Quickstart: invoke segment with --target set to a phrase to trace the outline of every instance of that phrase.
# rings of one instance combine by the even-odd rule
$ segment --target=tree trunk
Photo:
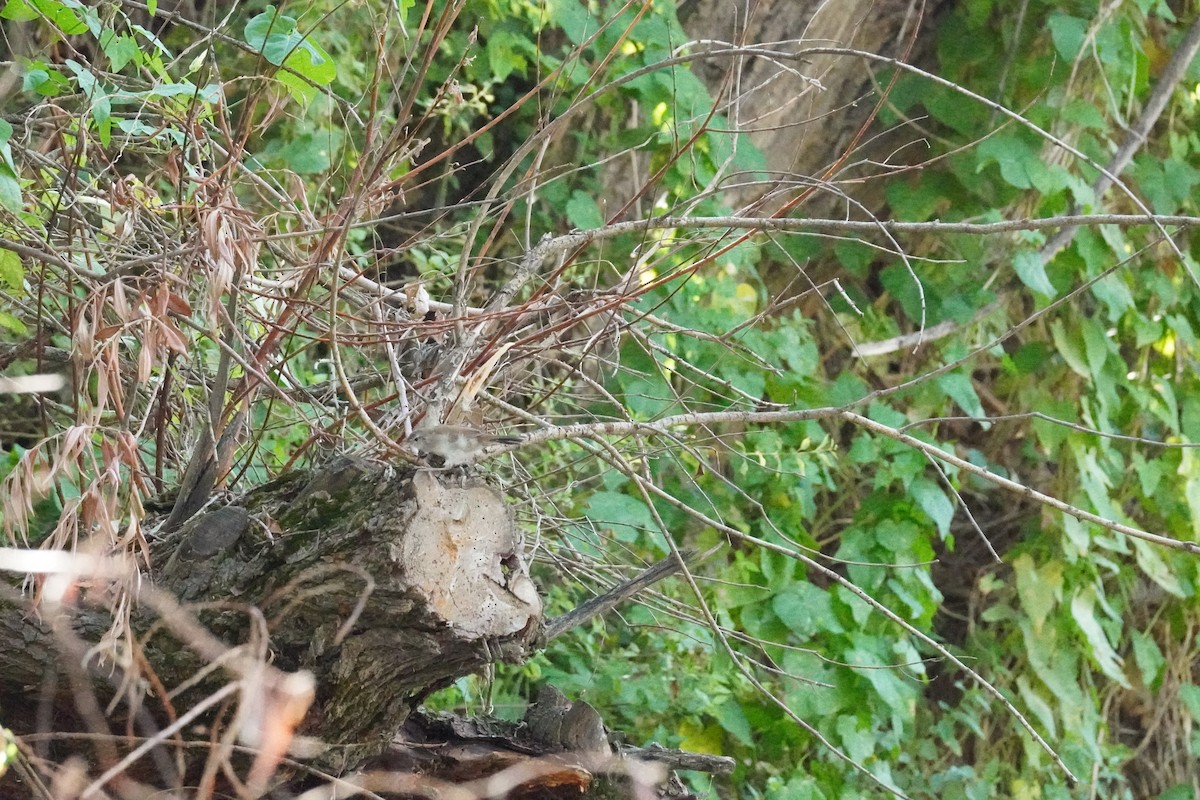
[[[99,647],[114,620],[106,609],[81,604],[68,619],[81,644],[109,656],[102,666],[89,658],[95,676],[133,672],[152,689],[146,703],[161,724],[170,717],[159,687],[179,688],[215,659],[222,666],[170,701],[175,708],[189,708],[232,673],[243,681],[242,710],[257,703],[266,715],[281,712],[269,695],[283,684],[272,678],[307,670],[313,677],[313,703],[299,731],[317,737],[328,747],[316,760],[324,768],[342,772],[383,751],[422,697],[498,659],[521,660],[541,628],[541,604],[526,568],[520,535],[501,494],[482,481],[448,472],[387,467],[342,458],[317,472],[290,475],[254,490],[227,507],[206,511],[151,549],[154,589],[144,590],[133,622],[142,651],[133,659]],[[73,716],[80,691],[39,692],[38,687],[69,687],[71,650],[50,608],[41,622],[15,602],[0,606],[0,635],[22,646],[0,648],[0,705],[19,734],[35,732],[55,693],[55,717]],[[194,624],[196,618],[227,647],[250,644],[248,650],[221,653]],[[114,694],[108,680],[92,680],[102,705]],[[250,716],[241,715],[243,743],[259,735]],[[264,697],[254,698],[246,687],[257,687]]]
[[[805,187],[847,176],[839,172],[839,163],[845,154],[873,138],[857,134],[869,122],[880,96],[875,81],[876,65],[852,56],[821,54],[784,62],[757,54],[742,58],[716,57],[701,62],[697,72],[716,96],[719,92],[725,100],[736,95],[736,105],[729,104],[725,111],[736,128],[749,133],[750,141],[764,153],[772,177],[782,176],[785,183]],[[740,12],[742,6],[723,0],[696,0],[680,10],[680,21],[693,39],[742,45],[772,43],[762,49],[796,51],[813,47],[843,47],[867,51],[911,62],[922,60],[930,49],[933,17],[950,6],[949,0],[845,0],[833,3],[810,0],[750,0],[748,18]],[[821,190],[804,205],[808,214],[822,217],[847,208],[837,192]],[[729,197],[735,207],[759,201],[763,193],[780,188],[777,179],[732,190]],[[873,140],[869,152],[891,152],[897,141]],[[865,199],[868,209],[879,206],[880,194]],[[857,190],[854,199],[865,202]]]

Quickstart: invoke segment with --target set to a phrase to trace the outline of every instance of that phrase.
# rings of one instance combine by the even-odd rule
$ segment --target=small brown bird
[[[438,425],[430,427],[416,429],[406,441],[421,454],[440,458],[444,467],[454,467],[473,463],[478,460],[493,446],[517,444],[522,441],[521,437],[493,435],[470,427],[451,425]]]

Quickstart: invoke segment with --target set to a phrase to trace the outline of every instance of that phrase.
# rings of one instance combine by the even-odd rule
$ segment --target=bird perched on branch
[[[517,444],[522,441],[521,437],[496,435],[484,432],[471,427],[451,425],[438,425],[414,430],[406,441],[423,455],[439,457],[444,467],[455,467],[474,463],[484,456],[489,449],[497,446]]]

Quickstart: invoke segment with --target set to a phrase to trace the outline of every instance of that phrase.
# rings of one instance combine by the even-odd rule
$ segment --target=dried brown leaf
[[[163,317],[158,320],[160,333],[162,334],[163,342],[168,349],[180,354],[186,356],[188,352],[188,342],[186,337],[179,329],[169,318]]]
[[[96,331],[94,335],[95,341],[104,342],[121,332],[125,328],[123,324],[105,326]]]
[[[127,322],[130,318],[130,314],[131,310],[128,301],[124,281],[118,279],[113,283],[112,290],[112,306],[117,315],[122,320]]]
[[[173,292],[168,292],[167,308],[171,312],[183,316],[190,317],[192,313],[192,308],[187,300],[183,297]]]

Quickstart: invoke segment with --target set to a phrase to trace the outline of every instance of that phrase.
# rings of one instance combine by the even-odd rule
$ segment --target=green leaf
[[[1184,685],[1179,687],[1179,697],[1187,710],[1192,717],[1194,722],[1200,722],[1200,686],[1192,685]]]
[[[190,81],[185,80],[180,82],[169,82],[157,84],[149,91],[138,96],[157,98],[168,98],[181,96],[190,97],[195,97],[207,103],[214,103],[218,101],[221,95],[220,88],[215,84],[209,84],[202,87],[198,87]]]
[[[582,44],[586,39],[597,31],[598,25],[587,9],[586,5],[575,0],[552,0],[548,4],[549,15],[552,22],[563,30],[572,43],[576,45]]]
[[[22,321],[13,315],[4,311],[0,311],[0,327],[18,335],[23,335],[28,333],[28,328]]]
[[[22,90],[26,92],[36,91],[49,80],[50,73],[43,69],[30,69],[25,72],[22,82]]]
[[[1071,369],[1082,377],[1090,379],[1092,374],[1083,355],[1078,336],[1073,333],[1069,335],[1061,320],[1055,320],[1051,325],[1051,332],[1057,351]]]
[[[951,521],[954,515],[954,507],[947,494],[938,483],[926,478],[918,477],[912,481],[908,488],[909,492],[918,505],[930,518],[934,522],[939,534],[943,539],[949,534]]]
[[[1037,372],[1043,368],[1050,354],[1049,349],[1045,343],[1039,341],[1026,344],[1021,346],[1012,357],[1013,363],[1019,374],[1028,375]]]
[[[1081,324],[1081,328],[1086,356],[1092,378],[1097,379],[1104,374],[1104,366],[1110,352],[1110,341],[1103,328],[1094,319],[1084,319]]]
[[[36,20],[40,18],[38,11],[34,8],[25,0],[8,0],[3,9],[0,9],[0,17],[19,22],[24,22]]]
[[[765,800],[828,800],[828,796],[821,788],[822,782],[809,775],[798,774],[791,777],[786,784],[774,784],[768,790]]]
[[[741,706],[737,701],[731,699],[716,707],[713,712],[714,716],[725,731],[731,734],[744,745],[753,745],[755,740],[754,734],[750,724]]]
[[[320,46],[297,30],[295,18],[278,13],[275,7],[269,5],[264,12],[253,17],[244,27],[244,39],[251,47],[260,52],[268,62],[287,69],[277,76],[297,101],[306,104],[316,96],[317,91],[313,84],[320,86],[329,84],[337,75],[336,67],[331,57]]]
[[[336,77],[337,73],[336,66],[331,56],[312,40],[307,37],[300,41],[294,51],[286,59],[283,65],[293,70],[298,74],[319,85],[329,85]]]
[[[1154,639],[1135,629],[1131,634],[1132,647],[1135,661],[1139,668],[1142,680],[1147,688],[1156,688],[1166,659]]]
[[[1086,40],[1089,24],[1088,20],[1063,14],[1057,14],[1050,17],[1048,24],[1052,40],[1060,56],[1072,64],[1079,54]]]
[[[585,512],[588,519],[600,527],[609,529],[621,541],[628,543],[645,540],[653,526],[653,518],[641,500],[618,492],[601,491],[593,494],[589,499]]]
[[[0,205],[9,210],[15,212],[22,210],[23,204],[20,184],[14,171],[6,164],[0,163]]]
[[[848,664],[864,668],[858,673],[866,679],[887,707],[901,717],[910,716],[916,697],[915,685],[906,681],[901,671],[890,667],[888,659],[884,654],[887,650],[882,641],[875,637],[860,634],[851,636],[858,644],[847,652],[845,658]]]
[[[317,89],[293,73],[281,71],[276,76],[280,83],[284,85],[293,99],[302,105],[306,106],[314,100],[318,94]]]
[[[1023,635],[1024,651],[1030,662],[1030,666],[1039,679],[1044,682],[1059,702],[1060,714],[1064,719],[1069,719],[1085,710],[1086,703],[1077,681],[1077,646],[1065,647],[1057,628],[1050,625],[1046,626],[1039,632],[1034,632],[1026,618],[1018,623]]]
[[[986,414],[969,376],[962,372],[953,372],[940,376],[937,380],[937,385],[966,413],[974,419],[986,419]]]
[[[1032,623],[1034,632],[1040,632],[1048,616],[1061,596],[1063,581],[1063,565],[1059,561],[1052,562],[1039,570],[1030,555],[1024,553],[1013,562],[1017,590],[1021,605]]]
[[[408,18],[408,14],[415,5],[416,0],[396,0],[395,5],[401,28],[404,29]]]
[[[1035,164],[1037,169],[1044,170],[1040,149],[1028,140],[1019,136],[998,134],[982,142],[979,147],[980,167],[994,161],[999,167],[1002,178],[1010,185],[1020,189],[1028,189],[1033,187],[1034,183],[1030,170]]]
[[[501,28],[488,35],[486,43],[486,53],[492,80],[502,82],[515,72],[521,74],[527,69],[529,61],[526,57],[526,52],[533,52],[530,41],[525,34],[506,28]]]
[[[22,264],[18,254],[8,249],[0,248],[0,280],[8,291],[20,295],[25,295],[24,282],[24,273]]]
[[[636,419],[653,419],[675,406],[675,400],[667,383],[659,376],[652,375],[647,377],[635,376],[622,381],[624,400]]]
[[[20,21],[29,21],[43,18],[65,36],[74,36],[88,32],[89,26],[85,20],[87,12],[79,3],[59,2],[55,0],[10,0],[0,12],[0,17]],[[80,11],[84,12],[85,16],[81,16]]]
[[[862,276],[877,257],[876,251],[862,243],[851,239],[843,239],[834,245],[834,252],[842,266],[852,273]]]
[[[247,22],[243,31],[244,40],[255,50],[263,55],[270,63],[281,66],[287,57],[303,38],[296,30],[296,22],[295,18],[280,14],[273,5],[268,5],[263,13],[257,15]]]
[[[272,148],[260,154],[259,160],[285,164],[288,169],[298,174],[318,174],[330,169],[333,153],[343,146],[345,136],[339,131],[331,131],[326,134],[319,136],[311,134],[302,135],[277,147]]]
[[[837,718],[835,728],[840,738],[843,750],[856,763],[861,763],[874,753],[877,738],[874,731],[868,726],[860,722],[858,715],[844,714]],[[875,664],[873,669],[863,670],[868,673],[880,671]]]
[[[1046,730],[1052,740],[1057,737],[1057,729],[1055,715],[1052,706],[1033,687],[1030,683],[1027,676],[1021,675],[1017,680],[1017,686],[1026,705]]]
[[[1122,660],[1113,648],[1095,615],[1095,609],[1097,598],[1095,587],[1087,586],[1078,592],[1073,599],[1071,605],[1072,616],[1090,647],[1090,652],[1103,673],[1126,689],[1130,686],[1121,666]]]
[[[800,582],[788,586],[773,596],[771,606],[775,614],[800,641],[806,641],[822,630],[840,632],[842,628],[834,613],[829,595],[824,591],[806,582]]]
[[[1181,583],[1179,578],[1171,569],[1158,550],[1148,542],[1140,539],[1132,539],[1139,569],[1165,591],[1178,598],[1185,598],[1188,594]]]
[[[577,189],[572,195],[566,206],[565,210],[568,219],[575,228],[581,230],[590,230],[602,227],[604,220],[597,204],[590,195]]]
[[[138,57],[140,50],[132,37],[125,35],[117,35],[107,29],[101,37],[101,45],[102,49],[109,60],[109,69],[113,72],[119,72],[131,61]]]
[[[1057,291],[1047,275],[1045,261],[1039,252],[1034,250],[1020,250],[1013,258],[1013,264],[1014,270],[1020,279],[1027,287],[1048,297],[1052,298],[1057,295]]]
[[[112,124],[111,115],[111,102],[101,87],[97,86],[97,95],[93,100],[91,108],[91,115],[96,124],[99,138],[102,144],[106,146],[110,145]]]
[[[1166,468],[1162,461],[1157,459],[1147,459],[1139,453],[1135,453],[1132,460],[1133,470],[1138,477],[1142,493],[1147,497],[1152,497],[1155,493],[1166,472]]]

